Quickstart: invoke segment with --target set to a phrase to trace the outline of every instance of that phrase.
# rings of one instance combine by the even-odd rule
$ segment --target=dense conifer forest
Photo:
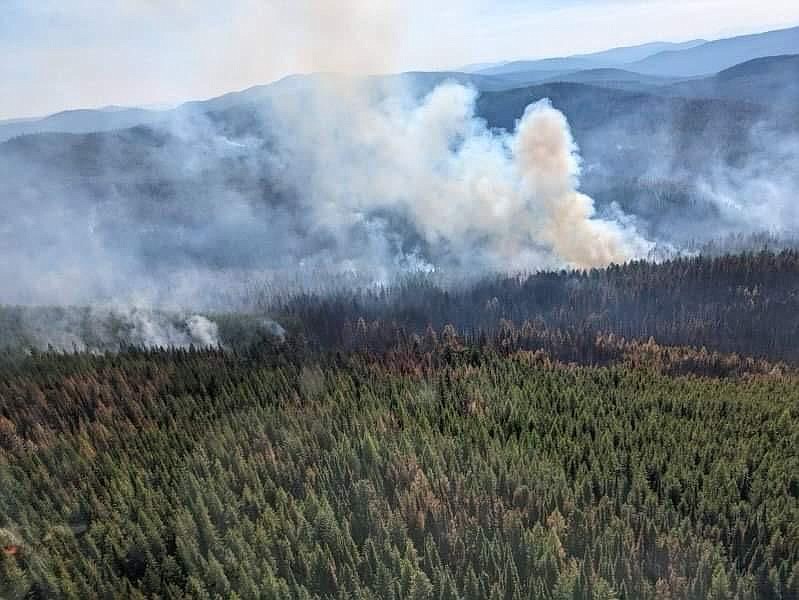
[[[686,343],[696,340],[680,310],[714,305],[714,292],[748,298],[709,318],[734,319],[736,314],[796,317],[782,310],[789,304],[797,257],[785,254],[629,266],[584,274],[543,274],[529,280],[503,279],[468,292],[412,294],[432,316],[419,334],[413,328],[420,317],[392,300],[395,313],[408,315],[403,328],[391,319],[388,299],[328,304],[308,296],[286,303],[282,317],[289,330],[285,337],[246,337],[246,318],[218,319],[227,346],[213,349],[127,348],[111,353],[4,351],[0,370],[0,598],[90,598],[507,599],[791,599],[799,596],[799,383],[787,345],[760,358],[576,328],[560,329],[565,305],[584,315],[588,301],[610,304],[618,282],[652,315],[636,326],[659,328],[669,314]],[[484,303],[483,297],[531,311],[527,324],[513,324]],[[491,328],[471,319],[470,305],[498,318]],[[727,345],[758,343],[731,333]],[[470,327],[437,326],[447,316]],[[772,265],[771,269],[749,269],[752,260]],[[664,307],[655,312],[655,288]],[[534,315],[530,302],[546,308]]]
[[[447,288],[435,285],[424,277],[407,281],[404,285],[354,292],[345,288],[338,292],[309,295],[294,295],[282,300],[267,299],[259,306],[328,348],[348,347],[367,341],[379,348],[395,344],[398,332],[423,334],[429,324],[437,331],[449,324],[461,334],[478,340],[481,334],[498,335],[514,331],[530,344],[547,342],[543,348],[568,361],[594,362],[594,341],[599,333],[646,341],[651,337],[661,344],[694,347],[780,361],[799,361],[799,252],[790,249],[775,253],[767,250],[733,255],[683,257],[657,263],[642,261],[590,271],[545,272],[524,276],[484,278],[475,284]]]
[[[793,250],[752,252],[714,256],[709,246],[702,255],[655,262],[639,261],[586,271],[547,271],[530,274],[487,276],[468,283],[444,282],[435,275],[416,275],[386,286],[359,286],[347,279],[324,279],[316,291],[285,292],[256,281],[244,285],[244,293],[216,298],[225,307],[236,306],[235,311],[210,309],[207,313],[219,327],[219,343],[228,348],[245,350],[287,330],[314,349],[383,351],[399,344],[413,344],[448,326],[468,341],[478,343],[499,336],[528,350],[545,349],[561,361],[594,364],[602,358],[596,354],[596,338],[612,336],[612,344],[654,339],[657,343],[781,362],[798,363],[799,351],[799,251]],[[107,316],[87,308],[0,306],[0,350],[46,349],[50,340],[57,349],[73,351],[73,342],[58,341],[61,333],[90,350],[115,350],[136,343],[112,317],[100,333],[96,323]]]

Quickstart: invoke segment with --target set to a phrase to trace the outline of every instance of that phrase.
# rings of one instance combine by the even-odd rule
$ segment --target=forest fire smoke
[[[306,199],[319,227],[334,231],[342,240],[351,234],[351,228],[369,224],[394,211],[406,219],[424,241],[425,253],[436,267],[507,271],[566,266],[581,268],[599,267],[645,255],[651,245],[627,224],[596,217],[592,199],[577,191],[580,160],[565,117],[546,101],[531,104],[513,134],[491,131],[475,115],[476,91],[454,83],[444,83],[419,100],[411,91],[397,88],[356,92],[340,85],[318,85],[314,92],[314,110],[300,115],[292,108],[280,114],[287,125],[283,139],[290,155],[304,157],[291,165],[299,196]],[[390,255],[381,260],[396,262]]]

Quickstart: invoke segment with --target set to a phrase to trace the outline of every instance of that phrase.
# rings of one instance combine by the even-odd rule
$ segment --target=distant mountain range
[[[799,108],[799,55],[788,55],[754,59],[725,70],[709,78],[680,82],[668,86],[663,91],[675,96],[718,98],[744,100],[757,103],[765,103],[775,108],[783,109],[792,107]]]
[[[537,71],[541,72],[564,71],[571,71],[623,66],[659,53],[667,51],[677,51],[694,48],[707,42],[704,40],[694,40],[680,43],[656,42],[636,46],[616,48],[596,53],[577,55],[565,57],[502,63],[474,71],[482,74],[504,76],[511,75],[521,72]]]
[[[619,48],[597,53],[539,60],[510,62],[474,71],[480,74],[507,77],[517,77],[522,73],[558,71],[562,73],[603,68],[618,68],[637,73],[662,77],[690,77],[710,75],[743,62],[762,57],[791,54],[799,54],[799,27],[712,41],[697,40],[681,43],[668,43],[658,42],[625,48]]]
[[[634,72],[670,77],[685,77],[710,75],[744,62],[763,57],[794,54],[799,54],[799,27],[714,41],[684,50],[661,52],[625,66]]]
[[[498,92],[531,85],[559,82],[581,83],[628,91],[672,96],[729,98],[758,102],[759,95],[779,89],[789,103],[794,99],[796,86],[787,81],[796,73],[790,56],[774,61],[769,57],[799,54],[799,27],[714,41],[696,40],[679,43],[657,42],[568,57],[485,65],[474,65],[455,72],[417,72],[388,76],[408,80],[421,94],[447,79],[470,85],[483,92]],[[261,104],[276,95],[296,93],[311,86],[315,76],[291,76],[277,82],[223,95],[209,100],[188,102],[171,110],[114,107],[92,110],[69,110],[39,119],[21,119],[0,121],[0,142],[22,135],[41,133],[86,133],[118,130],[140,125],[155,126],[183,115],[225,110],[232,107],[252,103]],[[765,60],[747,66],[742,64],[760,58]],[[696,79],[700,76],[713,76],[702,81]]]
[[[142,124],[154,124],[161,118],[166,117],[158,111],[136,108],[128,108],[110,111],[102,109],[83,109],[63,111],[40,119],[27,119],[0,121],[0,140],[5,140],[22,135],[38,133],[87,133],[127,128]]]
[[[798,77],[799,56],[784,56],[753,60],[708,78],[677,81],[615,69],[595,69],[567,75],[561,79],[506,89],[496,78],[464,73],[409,73],[393,77],[409,79],[422,94],[443,80],[455,80],[482,88],[476,111],[491,127],[512,130],[528,104],[548,97],[568,118],[585,160],[587,181],[608,175],[620,180],[644,176],[652,164],[668,164],[677,171],[696,171],[712,166],[713,161],[731,162],[752,151],[749,133],[756,124],[767,121],[799,133],[799,121],[785,117],[799,105]],[[48,181],[65,189],[85,177],[85,187],[97,187],[99,196],[119,193],[127,182],[158,182],[159,195],[181,197],[209,193],[212,188],[192,182],[171,182],[174,160],[192,155],[192,147],[209,143],[209,139],[184,139],[180,125],[183,118],[189,131],[206,131],[241,143],[252,138],[270,142],[270,101],[285,93],[299,101],[312,79],[296,76],[269,86],[260,86],[202,102],[188,103],[172,111],[143,111],[144,125],[84,133],[54,133],[20,136],[0,144],[0,175],[5,164],[11,174],[24,164],[38,186]],[[264,183],[252,179],[252,174],[228,163],[212,167],[222,169],[216,179],[227,181],[232,189],[253,189]],[[102,113],[100,123],[108,124],[115,116],[124,122],[135,112]],[[47,122],[53,121],[71,113],[61,113]],[[134,198],[139,192],[128,191],[124,194]],[[602,188],[594,186],[593,193],[601,193]],[[78,111],[81,117],[92,111]]]

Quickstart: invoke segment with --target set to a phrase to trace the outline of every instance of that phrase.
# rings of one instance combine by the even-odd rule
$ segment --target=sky
[[[369,73],[452,68],[471,63],[561,56],[653,41],[681,41],[698,38],[712,39],[799,25],[799,1],[787,0],[225,0],[0,0],[0,119],[40,116],[65,109],[117,105],[154,106],[206,98],[276,80],[291,73],[318,71]]]

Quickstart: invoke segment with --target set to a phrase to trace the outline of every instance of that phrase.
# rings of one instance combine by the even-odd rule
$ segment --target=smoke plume
[[[434,271],[473,278],[491,271],[527,271],[558,267],[596,267],[645,255],[650,245],[623,214],[597,216],[592,199],[579,191],[580,159],[565,117],[546,102],[532,103],[513,132],[494,130],[476,115],[477,90],[453,83],[419,87],[411,77],[366,77],[390,70],[403,43],[404,10],[402,3],[355,0],[334,4],[313,0],[261,9],[251,1],[237,4],[236,20],[244,20],[251,7],[254,23],[267,14],[275,19],[270,30],[302,31],[303,43],[287,49],[306,70],[339,72],[291,79],[239,98],[222,98],[203,108],[187,106],[166,115],[152,126],[85,136],[35,136],[8,141],[0,150],[0,249],[6,258],[0,266],[0,302],[24,304],[85,304],[126,306],[132,339],[148,345],[213,344],[217,336],[211,324],[196,318],[172,328],[145,317],[155,306],[191,315],[196,310],[240,308],[239,299],[255,289],[300,289],[345,276],[357,285],[388,281],[407,272]],[[174,10],[159,1],[154,8]]]
[[[436,268],[468,271],[499,270],[533,270],[552,266],[597,267],[645,255],[650,245],[627,224],[596,218],[592,199],[577,191],[580,160],[565,117],[545,101],[530,105],[513,134],[491,131],[475,115],[476,91],[447,82],[419,100],[410,91],[396,88],[339,94],[340,86],[320,85],[315,92],[312,111],[299,115],[293,107],[279,113],[286,126],[282,151],[299,159],[291,162],[285,176],[292,178],[299,197],[306,199],[317,228],[331,230],[340,241],[351,238],[353,230],[370,228],[392,213],[405,219],[420,236],[421,243],[407,250],[409,255],[423,256]],[[397,263],[396,257],[387,256],[383,271]]]
[[[53,349],[61,351],[85,351],[96,352],[117,350],[123,347],[158,348],[217,347],[221,345],[218,325],[203,315],[187,315],[153,310],[145,308],[120,306],[106,307],[97,306],[81,308],[70,307],[14,308],[0,308],[0,321],[5,321],[3,328],[6,339],[0,341],[0,348],[9,347],[31,348],[41,350]]]

